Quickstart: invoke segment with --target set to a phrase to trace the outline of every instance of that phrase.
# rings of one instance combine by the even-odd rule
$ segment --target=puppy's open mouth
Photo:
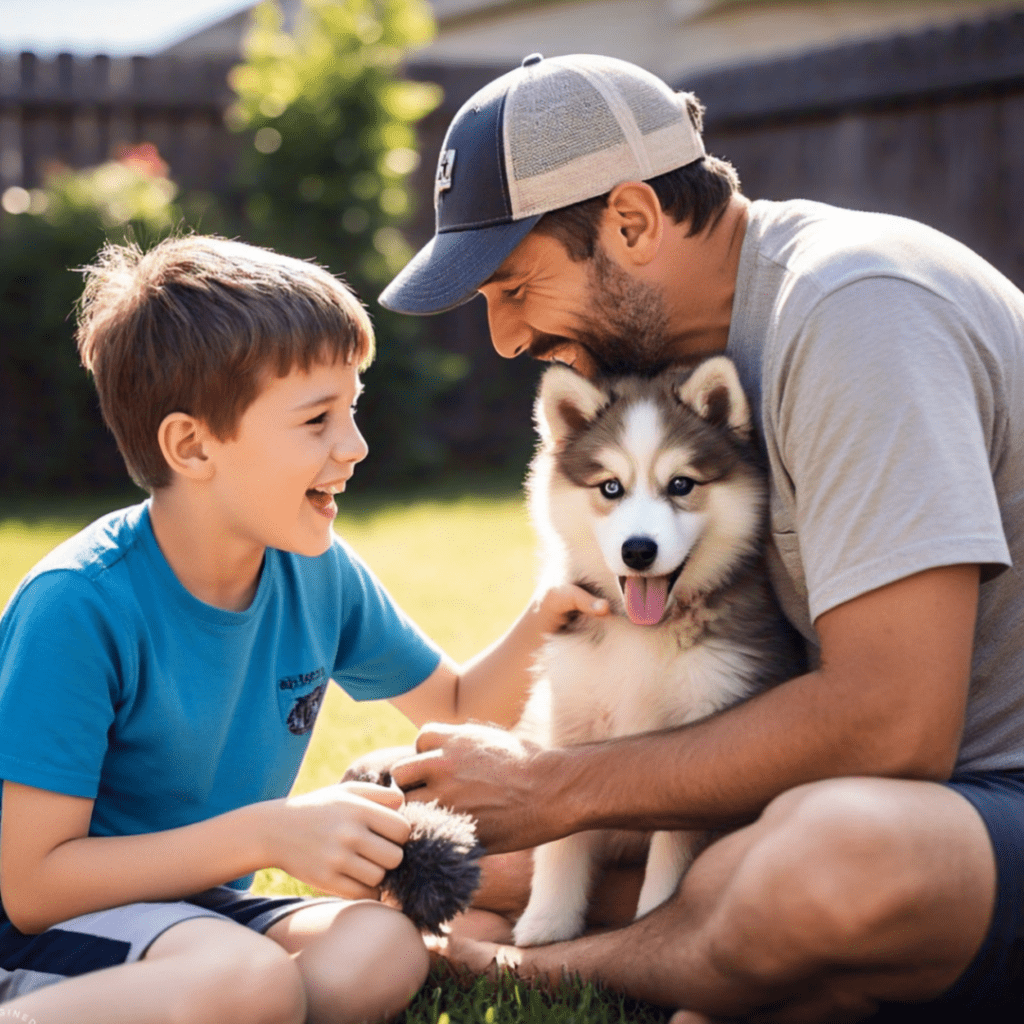
[[[627,615],[634,624],[649,626],[657,625],[664,616],[668,598],[687,561],[686,558],[672,573],[662,576],[647,576],[635,575],[618,577],[619,586],[622,592]]]

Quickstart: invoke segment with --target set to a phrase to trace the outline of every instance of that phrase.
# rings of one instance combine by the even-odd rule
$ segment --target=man
[[[772,474],[770,562],[785,612],[808,640],[813,670],[711,719],[674,731],[540,752],[494,729],[426,727],[416,741],[420,755],[394,767],[400,785],[474,814],[490,852],[516,851],[584,829],[732,828],[697,858],[673,900],[630,926],[528,951],[462,941],[456,955],[482,968],[495,957],[527,976],[578,973],[681,1011],[679,1022],[719,1017],[785,1021],[858,1021],[893,1003],[926,1003],[993,1021],[1024,1006],[1024,686],[1023,585],[1010,567],[1024,544],[1024,295],[975,254],[921,224],[802,202],[752,204],[739,194],[733,169],[703,151],[698,103],[631,65],[602,57],[533,57],[474,96],[455,117],[443,147],[436,189],[438,232],[380,298],[388,308],[418,314],[442,311],[483,292],[498,353],[561,360],[590,375],[722,351],[734,358],[751,401]]]

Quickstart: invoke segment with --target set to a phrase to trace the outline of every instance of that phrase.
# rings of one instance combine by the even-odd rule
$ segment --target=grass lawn
[[[534,539],[520,495],[512,488],[480,496],[438,492],[386,501],[342,495],[337,529],[370,564],[402,607],[456,660],[466,659],[500,635],[517,615],[533,590]],[[434,973],[405,1015],[405,1024],[566,1024],[570,1021],[619,1022],[662,1022],[667,1016],[659,1010],[595,991],[592,986],[568,986],[552,998],[507,980],[496,986],[481,979],[467,987],[440,971]],[[294,791],[303,792],[336,782],[352,759],[376,747],[412,742],[415,728],[384,701],[357,704],[332,685],[321,711]],[[4,604],[24,573],[55,545],[104,512],[138,499],[130,494],[109,499],[0,500],[0,605]],[[255,886],[265,892],[306,892],[307,888],[278,870],[260,872]]]

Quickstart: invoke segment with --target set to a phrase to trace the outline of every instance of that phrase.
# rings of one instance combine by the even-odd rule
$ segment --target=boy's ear
[[[204,481],[212,476],[214,467],[204,444],[208,431],[204,424],[193,416],[179,412],[172,412],[163,419],[158,429],[158,440],[163,455],[172,472],[193,480]]]

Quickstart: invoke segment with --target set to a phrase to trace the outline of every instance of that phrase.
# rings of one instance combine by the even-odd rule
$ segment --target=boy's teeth
[[[312,503],[322,510],[326,508],[333,502],[333,495],[326,491],[322,491],[314,489],[310,489],[306,493]]]

